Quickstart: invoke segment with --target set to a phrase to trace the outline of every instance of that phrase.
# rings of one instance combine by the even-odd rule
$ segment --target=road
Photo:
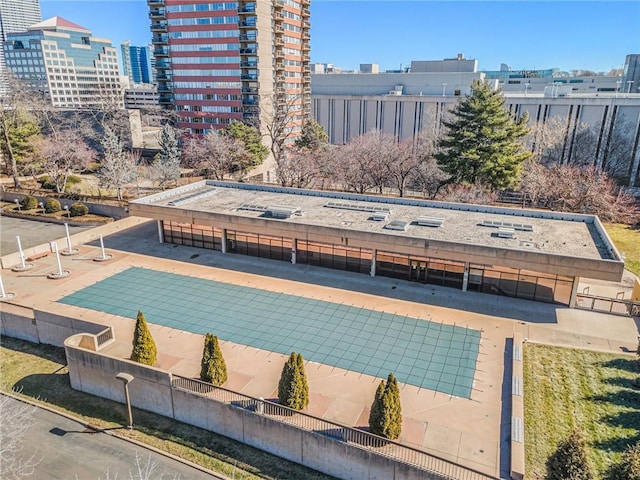
[[[29,248],[35,246],[57,239],[64,238],[66,234],[64,225],[2,216],[0,218],[0,255],[3,256],[18,251],[16,239],[16,236],[20,236],[21,242],[23,249]],[[78,227],[70,226],[69,229],[71,235],[94,227]],[[66,242],[59,242],[59,247],[62,251],[66,246]]]
[[[62,416],[37,407],[33,413],[34,423],[27,432],[28,439],[22,451],[29,456],[35,452],[35,460],[38,461],[34,474],[28,478],[54,480],[61,479],[93,480],[104,479],[120,479],[177,480],[210,480],[223,477],[213,476],[109,434],[97,433],[87,429],[81,424]],[[146,466],[148,461],[156,467],[150,475],[139,475],[135,463],[136,453],[140,457],[142,467]],[[8,414],[10,407],[1,412],[3,417]],[[9,405],[17,403],[17,400],[9,399]]]

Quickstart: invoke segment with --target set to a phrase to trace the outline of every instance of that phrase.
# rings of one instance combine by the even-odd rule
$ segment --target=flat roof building
[[[574,305],[579,277],[620,281],[625,264],[595,216],[351,194],[209,181],[203,181],[130,202],[130,214],[157,219],[161,241],[280,260],[420,282],[558,304]]]

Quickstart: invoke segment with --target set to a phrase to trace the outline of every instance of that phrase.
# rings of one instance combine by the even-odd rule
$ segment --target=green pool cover
[[[470,399],[481,334],[480,331],[345,305],[181,275],[140,268],[130,268],[124,271],[63,298],[58,302],[135,319],[138,310],[143,312],[148,322],[198,334],[212,333],[225,340],[283,354],[293,351],[302,353],[305,359],[382,378],[393,372],[400,382]]]

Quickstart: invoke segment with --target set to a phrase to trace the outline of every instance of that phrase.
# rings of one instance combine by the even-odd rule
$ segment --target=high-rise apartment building
[[[128,40],[121,44],[121,51],[124,74],[129,77],[131,83],[138,84],[142,83],[147,84],[155,83],[155,76],[152,67],[152,49],[148,46],[132,46]]]
[[[261,125],[264,134],[264,124],[274,117],[274,112],[286,112],[286,120],[292,129],[299,128],[304,117],[310,114],[310,77],[309,36],[310,0],[244,0],[232,1],[200,0],[147,0],[150,10],[151,28],[161,105],[176,111],[179,127],[187,129],[195,134],[203,134],[211,129],[224,127],[235,120]]]
[[[42,20],[39,0],[0,0],[0,45],[6,40],[9,33],[25,31],[27,27]],[[6,92],[7,86],[7,73],[4,58],[0,50],[0,96]]]
[[[7,69],[31,87],[49,98],[53,106],[66,107],[84,107],[106,103],[122,103],[118,64],[116,50],[108,39],[93,37],[91,31],[60,17],[53,17],[28,27],[26,32],[9,34],[3,46]]]

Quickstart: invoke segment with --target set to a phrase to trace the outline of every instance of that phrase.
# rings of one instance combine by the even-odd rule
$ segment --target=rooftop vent
[[[370,218],[375,221],[384,221],[388,220],[389,216],[389,213],[380,211],[381,212],[375,212]]]
[[[175,200],[168,202],[168,206],[176,206],[185,203],[189,202],[197,198],[200,199],[217,193],[217,190],[214,188],[204,188],[206,189],[201,189],[195,192]]]
[[[515,223],[499,221],[491,220],[483,220],[480,225],[483,226],[497,228],[503,227],[510,228],[521,231],[526,231],[530,232],[533,231],[533,225],[527,224]]]
[[[391,210],[388,208],[374,206],[355,204],[351,204],[335,202],[329,202],[323,206],[330,208],[349,210],[366,212],[373,213],[383,212],[391,215]]]
[[[302,210],[298,207],[277,205],[273,206],[270,206],[264,211],[273,218],[284,219],[290,218],[292,214],[300,215]]]
[[[385,229],[401,231],[406,231],[408,226],[408,223],[400,220],[394,220],[389,223],[384,227]]]
[[[505,227],[499,227],[498,230],[498,237],[503,238],[514,238],[514,235],[515,231],[513,228]]]
[[[439,227],[443,225],[445,219],[441,217],[440,217],[419,216],[421,217],[418,217],[416,223],[421,226],[435,227]]]
[[[269,209],[267,208],[269,207],[255,204],[241,204],[238,208],[238,210],[243,210],[261,212],[265,212]]]

